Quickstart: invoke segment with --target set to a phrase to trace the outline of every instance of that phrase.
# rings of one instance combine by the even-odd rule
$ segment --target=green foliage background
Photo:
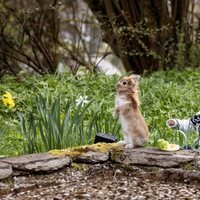
[[[118,76],[106,76],[102,74],[98,74],[84,73],[75,77],[67,73],[62,75],[51,75],[32,77],[23,77],[19,80],[9,76],[5,76],[1,81],[0,90],[2,96],[5,91],[10,91],[15,98],[16,107],[12,110],[6,110],[1,104],[0,109],[0,155],[17,155],[25,153],[23,150],[24,140],[23,134],[21,132],[19,120],[17,113],[22,113],[27,120],[30,110],[37,118],[36,105],[36,96],[39,94],[48,97],[51,102],[59,98],[63,107],[70,100],[72,108],[76,108],[75,100],[81,95],[83,96],[87,96],[91,102],[88,113],[94,113],[99,109],[98,122],[98,130],[104,132],[110,132],[115,121],[112,116],[112,112],[114,107],[114,100],[116,92],[115,87],[116,83],[120,77]],[[166,120],[170,118],[189,118],[197,112],[199,111],[199,101],[200,71],[197,69],[187,69],[183,71],[173,70],[156,72],[149,76],[145,76],[140,79],[140,83],[141,111],[147,122],[151,133],[151,139],[149,145],[155,146],[158,139],[163,138],[171,142],[183,144],[183,138],[171,130],[166,127]],[[122,138],[121,130],[115,133],[118,139]],[[84,120],[89,120],[91,115],[86,113]],[[88,143],[92,143],[94,138],[94,133],[89,140]],[[75,142],[71,145],[73,146],[80,145]],[[84,138],[87,133],[83,133]],[[195,138],[195,133],[194,135],[191,140]]]

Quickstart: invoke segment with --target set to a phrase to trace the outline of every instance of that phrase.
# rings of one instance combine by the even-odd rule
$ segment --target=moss
[[[182,167],[184,168],[182,169],[189,170],[195,169],[194,168],[194,164],[192,163],[188,163]]]
[[[110,143],[109,145],[109,149],[113,150],[111,151],[117,151],[115,152],[122,151],[124,148],[124,146],[116,143]]]
[[[79,171],[83,171],[83,170],[87,169],[87,165],[85,164],[72,163],[71,166],[72,168]]]
[[[102,153],[106,153],[107,152],[111,149],[115,151],[119,151],[123,149],[124,148],[120,145],[116,143],[98,143],[90,145],[85,145],[77,147],[70,148],[58,150],[53,150],[49,151],[50,154],[60,156],[68,156],[72,158],[76,157],[88,152],[89,151],[98,151]]]
[[[69,149],[65,149],[57,150],[57,149],[49,151],[50,154],[57,156],[68,156],[73,157],[77,155],[75,153],[77,152],[73,152],[72,149],[68,148]]]

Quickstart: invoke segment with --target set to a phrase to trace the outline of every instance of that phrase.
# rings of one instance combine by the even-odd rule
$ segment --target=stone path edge
[[[97,148],[97,149],[90,148],[89,144],[86,148],[84,145],[84,150],[80,155],[72,156],[64,154],[60,155],[53,154],[48,152],[44,153],[25,155],[14,157],[0,158],[0,180],[6,179],[6,178],[18,175],[36,173],[46,173],[58,170],[64,167],[70,166],[72,162],[91,164],[96,163],[100,163],[109,161],[122,164],[131,165],[137,165],[154,166],[166,168],[177,168],[178,166],[190,164],[196,165],[197,168],[200,169],[200,155],[193,151],[164,152],[152,147],[145,147],[132,149],[114,148],[110,147],[106,149],[102,150]],[[56,150],[60,152],[64,150]]]
[[[1,159],[0,160],[0,180],[3,179],[10,177],[8,176],[13,176],[17,175],[35,173],[42,173],[54,171],[70,165],[71,163],[71,159],[67,156],[55,156],[48,153],[38,153],[40,154],[35,154],[25,155],[14,157],[9,157]],[[4,171],[9,169],[9,173],[6,174],[6,176]]]

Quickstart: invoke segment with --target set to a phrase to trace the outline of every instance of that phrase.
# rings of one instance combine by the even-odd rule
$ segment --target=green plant
[[[118,140],[119,139],[123,136],[120,135],[120,128],[121,128],[119,123],[118,120],[119,119],[115,119],[109,114],[105,115],[101,115],[99,114],[96,118],[94,122],[94,124],[96,132],[97,133],[103,132],[104,133],[109,133],[113,135],[117,136]]]
[[[199,58],[200,50],[200,33],[198,33],[196,39],[196,40],[192,46],[190,47],[189,52],[189,60],[188,64],[189,66],[194,68],[198,68],[200,64],[199,65],[200,61],[200,56]]]
[[[48,98],[38,95],[36,99],[37,114],[30,112],[27,121],[22,114],[19,114],[21,125],[21,130],[24,136],[25,141],[24,148],[24,153],[32,153],[37,152],[48,151],[52,149],[59,149],[82,144],[86,143],[85,139],[88,138],[91,140],[92,136],[92,125],[95,118],[96,113],[92,114],[91,112],[91,119],[87,121],[87,125],[84,121],[84,118],[88,109],[92,103],[92,101],[85,106],[79,105],[76,109],[72,110],[71,102],[69,100],[66,104],[64,109],[61,108],[62,106],[59,98],[54,101],[50,102]]]
[[[199,111],[198,98],[198,87],[200,83],[199,78],[199,70],[189,69],[181,71],[176,70],[162,71],[154,73],[150,76],[142,79],[140,85],[142,105],[142,112],[149,125],[151,136],[150,141],[150,145],[156,146],[156,142],[159,138],[164,139],[172,143],[176,143],[183,147],[186,141],[185,136],[181,133],[174,131],[166,127],[166,121],[170,118],[186,119],[192,117],[195,113]],[[192,133],[188,140],[189,144],[193,143],[195,134]]]
[[[0,141],[3,141],[2,140],[2,139],[5,133],[5,125],[4,127],[1,121],[0,124]],[[1,155],[0,153],[0,158],[5,156],[6,155]],[[0,142],[0,143],[1,143],[2,142]]]
[[[14,78],[7,76],[1,80],[0,89],[2,96],[6,90],[11,91],[15,99],[15,108],[8,112],[1,108],[0,118],[5,127],[5,134],[2,135],[0,143],[0,155],[17,155],[23,152],[22,146],[24,139],[24,134],[20,134],[19,119],[15,113],[23,113],[24,122],[28,133],[31,122],[30,112],[32,112],[36,127],[37,144],[40,151],[45,151],[40,134],[39,123],[41,116],[39,109],[37,105],[36,94],[40,94],[44,98],[45,96],[47,106],[42,106],[43,112],[45,108],[50,113],[54,103],[59,100],[60,108],[60,113],[61,125],[64,116],[67,102],[70,102],[70,113],[69,126],[77,110],[76,101],[80,96],[85,97],[91,103],[84,113],[83,117],[76,121],[75,123],[80,125],[77,127],[73,126],[67,145],[72,146],[83,144],[91,144],[97,132],[104,132],[116,135],[118,140],[122,138],[120,126],[117,119],[113,119],[112,114],[114,106],[114,100],[116,92],[115,87],[117,80],[121,77],[117,76],[107,76],[100,74],[98,76],[90,73],[84,73],[75,77],[68,73],[65,73],[58,76],[52,76],[48,75],[43,77],[40,76],[26,77],[20,81],[16,81]],[[165,139],[171,143],[181,144],[185,142],[185,138],[182,134],[167,128],[166,124],[166,120],[170,118],[178,118],[180,119],[189,118],[199,111],[199,107],[198,103],[199,99],[198,95],[200,82],[200,71],[196,69],[186,69],[182,71],[178,70],[161,71],[154,73],[150,76],[142,77],[140,81],[140,89],[141,111],[150,129],[150,140],[149,145],[156,146],[156,141],[160,138]],[[192,133],[188,140],[190,146],[196,138],[196,134]],[[81,110],[88,104],[85,104]]]
[[[173,139],[174,143],[178,144],[183,147],[188,145],[189,141],[188,135],[182,131],[178,130],[176,134],[175,132]]]
[[[185,58],[186,52],[185,54],[187,47],[186,49],[186,44],[184,42],[184,34],[182,33],[177,32],[179,33],[177,33],[178,39],[178,43],[176,45],[177,50],[176,53],[175,60],[175,64],[176,68],[178,68],[183,69],[181,68],[185,67]]]
[[[157,146],[157,141],[160,139],[164,139],[166,140],[171,137],[171,134],[168,132],[166,127],[160,126],[159,126],[157,121],[154,118],[153,121],[150,127],[150,131],[151,135],[150,145],[155,146]]]
[[[21,154],[22,139],[22,135],[18,132],[16,122],[15,123],[11,121],[5,122],[7,121],[1,121],[0,124],[0,157],[5,157],[11,155],[17,155]]]
[[[193,142],[192,147],[195,151],[196,150],[200,151],[200,132],[198,132],[196,137]]]

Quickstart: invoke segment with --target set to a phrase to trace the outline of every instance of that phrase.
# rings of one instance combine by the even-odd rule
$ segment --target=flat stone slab
[[[150,147],[142,147],[144,148],[125,149],[122,151],[116,151],[111,149],[111,160],[117,162],[117,163],[121,163],[129,165],[137,164],[142,165],[152,166],[167,167],[175,167],[179,166],[199,160],[200,156],[197,155],[197,152],[186,150],[171,152],[162,151],[156,148]]]
[[[48,153],[41,153],[37,154],[34,154],[26,155],[15,157],[10,157],[2,159],[0,161],[11,165],[14,171],[17,170],[21,171],[38,172],[44,172],[57,170],[65,166],[66,166],[70,165],[71,161],[71,160],[68,156],[62,157],[64,156],[57,156],[51,155]]]
[[[6,163],[0,162],[0,180],[3,179],[5,179],[12,175],[13,171],[12,169],[12,165]]]
[[[79,163],[85,163],[92,164],[104,162],[108,160],[109,158],[109,152],[105,152],[93,151],[89,150],[89,151],[84,153],[81,155],[79,155],[73,158],[73,161]]]
[[[53,150],[48,153],[51,153],[53,155],[58,155],[69,156],[74,161],[72,162],[91,164],[100,163],[105,162],[109,160],[109,145],[105,143],[96,143],[98,144],[89,145],[85,145],[78,147],[71,148],[60,150]]]

